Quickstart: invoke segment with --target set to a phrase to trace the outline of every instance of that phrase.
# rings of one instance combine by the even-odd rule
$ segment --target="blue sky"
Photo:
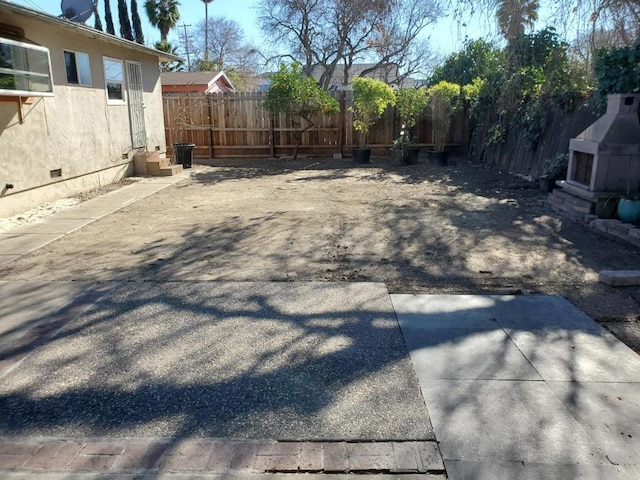
[[[442,20],[433,28],[428,28],[425,34],[429,36],[433,49],[443,56],[460,49],[463,44],[465,35],[473,39],[483,37],[495,38],[495,22],[485,14],[476,15],[468,23],[468,27],[461,25],[452,18],[446,18]],[[226,17],[237,21],[243,28],[246,38],[260,47],[261,41],[261,33],[257,25],[255,6],[261,0],[215,0],[209,4],[209,15]],[[204,19],[205,13],[204,3],[200,0],[181,0],[180,12],[181,16],[180,25],[185,24],[194,26],[200,21]],[[9,0],[19,4],[54,15],[61,14],[60,0]],[[143,7],[145,0],[138,0],[140,15],[143,21],[143,30],[147,44],[151,45],[160,39],[159,32],[149,24]],[[180,46],[180,41],[178,37],[178,29],[174,29],[168,38],[174,46]],[[117,0],[110,0],[117,32]],[[99,9],[104,25],[104,0],[99,0]],[[536,28],[543,28],[546,24],[540,20]],[[90,18],[86,23],[92,25],[94,19]],[[540,17],[544,17],[543,11]]]
[[[209,16],[224,16],[238,21],[244,29],[247,38],[260,35],[256,25],[255,16],[252,6],[256,3],[255,0],[214,0],[209,6]],[[190,24],[194,26],[205,17],[205,10],[204,3],[200,0],[181,0],[180,12],[181,16],[180,23]],[[14,3],[55,15],[61,14],[60,0],[8,0]],[[145,0],[138,0],[139,12],[143,22],[143,29],[145,36],[145,41],[151,45],[160,39],[159,31],[149,24],[144,9]],[[117,32],[118,31],[117,8],[117,0],[110,0],[111,8]],[[104,0],[99,0],[99,10],[104,25]],[[177,40],[177,33],[174,29],[171,35]],[[93,25],[93,17],[86,22],[89,25]],[[126,3],[130,6],[130,0]],[[259,43],[257,37],[255,43]]]
[[[257,25],[255,6],[260,0],[215,0],[209,4],[209,16],[223,16],[235,20],[241,25],[248,40],[252,40],[255,44],[260,45],[261,41],[261,33]],[[456,50],[461,46],[464,35],[464,28],[460,29],[456,22],[446,19],[438,24],[436,28],[429,32],[434,48],[442,54],[446,54]],[[181,16],[180,25],[185,24],[194,26],[200,21],[204,19],[205,13],[204,3],[200,0],[181,0],[180,12]],[[9,0],[19,4],[57,16],[61,13],[60,0]],[[146,42],[151,45],[160,38],[159,32],[149,24],[143,6],[145,0],[138,0],[140,15],[143,21],[143,28]],[[486,21],[476,21],[470,35],[473,39],[493,29],[493,23]],[[117,32],[117,0],[110,0]],[[173,30],[170,36],[170,40],[175,45],[179,44],[177,30]],[[104,0],[99,0],[99,9],[104,24]],[[90,25],[94,24],[92,18],[86,22]]]

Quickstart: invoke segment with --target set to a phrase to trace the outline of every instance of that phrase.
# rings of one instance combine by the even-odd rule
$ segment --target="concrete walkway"
[[[146,177],[135,183],[127,185],[108,193],[81,203],[77,206],[46,217],[40,223],[23,226],[5,233],[0,233],[0,265],[16,259],[74,231],[79,229],[95,221],[189,177],[196,169],[186,171],[176,176],[158,177]]]

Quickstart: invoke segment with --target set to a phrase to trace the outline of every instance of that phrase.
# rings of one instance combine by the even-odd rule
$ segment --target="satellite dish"
[[[94,0],[61,0],[61,6],[62,14],[61,16],[75,22],[84,22],[90,18],[94,11]]]

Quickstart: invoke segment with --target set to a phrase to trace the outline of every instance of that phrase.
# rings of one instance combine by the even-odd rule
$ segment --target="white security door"
[[[132,146],[135,148],[145,147],[147,143],[145,122],[144,115],[144,105],[143,88],[141,66],[140,62],[127,61],[128,98],[129,103],[130,123],[132,139]]]

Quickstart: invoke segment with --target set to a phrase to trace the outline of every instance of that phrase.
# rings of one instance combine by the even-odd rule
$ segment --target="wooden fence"
[[[168,148],[168,156],[172,154],[171,144],[179,142],[195,143],[194,156],[198,158],[233,157],[248,157],[261,158],[291,156],[295,148],[293,120],[283,115],[274,116],[263,107],[265,92],[237,92],[220,94],[198,94],[172,93],[163,95],[165,129]],[[303,134],[299,150],[299,155],[316,156],[330,156],[337,152],[348,156],[359,141],[359,133],[353,129],[352,114],[349,108],[352,104],[352,92],[331,92],[340,104],[340,112],[335,115],[317,115],[314,126]],[[401,130],[395,108],[389,108],[378,122],[372,127],[368,144],[374,149],[374,154],[386,154]],[[468,128],[464,113],[460,112],[452,123],[449,141],[449,146],[459,148],[467,145]],[[414,132],[416,143],[427,147],[432,145],[432,123],[425,111],[418,119]]]
[[[517,123],[510,125],[503,142],[490,142],[490,129],[498,120],[496,115],[488,118],[484,118],[482,123],[476,126],[469,144],[469,156],[474,162],[482,163],[502,171],[536,177],[541,176],[544,172],[545,159],[551,158],[560,153],[568,153],[569,140],[578,135],[600,116],[595,106],[585,100],[581,100],[571,109],[558,105],[546,109],[545,126],[536,148],[529,148],[526,139],[526,127]]]

